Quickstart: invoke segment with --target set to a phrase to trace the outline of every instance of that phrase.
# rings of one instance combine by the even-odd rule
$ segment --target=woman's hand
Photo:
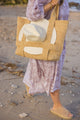
[[[59,0],[52,0],[51,3],[54,7],[58,2],[59,4]]]
[[[52,0],[52,1],[45,5],[44,8],[44,12],[46,12],[55,6],[59,1],[60,0]]]

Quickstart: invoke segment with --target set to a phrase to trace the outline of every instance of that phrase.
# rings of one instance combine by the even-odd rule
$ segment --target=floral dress
[[[50,92],[54,92],[55,90],[60,89],[61,85],[61,76],[64,60],[66,50],[65,49],[66,42],[64,40],[64,45],[62,53],[59,60],[57,61],[52,61],[38,60],[29,58],[29,60],[26,70],[23,80],[23,84],[24,83],[30,87],[29,92],[31,94],[41,93],[46,92],[48,97],[50,94]],[[49,19],[50,17],[51,12],[52,10],[47,11],[49,12],[44,13],[44,11],[43,6],[48,3],[52,1],[50,0],[28,0],[28,2],[26,10],[26,16],[29,20],[34,21],[35,19],[35,21],[39,19],[44,18]],[[60,6],[59,11],[59,19],[62,20],[67,20],[68,18],[69,12],[69,8],[68,1],[66,0],[64,0],[64,3]]]

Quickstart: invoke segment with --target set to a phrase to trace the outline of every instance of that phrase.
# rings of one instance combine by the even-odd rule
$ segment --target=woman
[[[65,108],[63,106],[61,103],[59,96],[60,86],[61,74],[64,60],[65,52],[65,43],[64,41],[64,45],[62,53],[59,61],[53,62],[55,61],[48,61],[32,59],[29,59],[29,62],[26,71],[23,81],[25,84],[27,90],[27,94],[29,95],[37,93],[41,93],[46,92],[49,97],[49,93],[50,94],[54,104],[52,108],[49,110],[53,113],[63,118],[69,119],[72,118],[73,115]],[[59,2],[60,5],[61,3],[62,1],[63,3],[60,7],[59,15],[59,19],[63,20],[67,20],[68,18],[69,12],[69,8],[67,0],[64,0],[64,3],[63,0],[29,0],[28,2],[26,14],[27,18],[32,21],[34,20],[35,21],[39,19],[44,18],[49,19],[50,17],[51,12],[55,5]]]

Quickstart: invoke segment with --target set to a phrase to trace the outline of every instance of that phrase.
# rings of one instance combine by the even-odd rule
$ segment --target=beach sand
[[[32,97],[25,97],[25,92],[26,90],[24,85],[22,81],[23,80],[23,76],[25,72],[28,61],[28,58],[26,58],[19,56],[15,55],[16,45],[16,34],[17,20],[17,16],[25,16],[26,5],[22,6],[0,6],[0,120],[19,120],[19,114],[23,113],[27,113],[29,115],[23,119],[26,120],[60,120],[62,119],[54,115],[50,112],[50,108],[51,108],[53,104],[50,96],[47,96],[46,93],[40,94],[36,94]],[[66,53],[63,70],[62,75],[61,86],[60,95],[61,103],[74,114],[73,120],[80,120],[80,12],[70,12],[68,29],[66,37]]]

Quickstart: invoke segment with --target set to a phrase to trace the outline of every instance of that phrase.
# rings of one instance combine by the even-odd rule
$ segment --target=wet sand
[[[15,55],[16,45],[16,30],[17,20],[17,16],[25,16],[26,5],[23,6],[0,6],[0,120],[19,120],[19,114],[25,112],[23,113],[28,113],[28,116],[23,119],[26,120],[60,120],[62,119],[52,114],[49,109],[53,105],[50,95],[49,97],[45,94],[47,93],[40,94],[36,94],[32,97],[25,97],[25,87],[22,81],[26,68],[28,62],[28,58],[24,58],[20,56]],[[70,12],[69,21],[69,25],[66,37],[66,53],[63,70],[62,75],[61,86],[60,95],[61,103],[67,108],[74,114],[73,120],[80,120],[80,33],[80,12]],[[20,75],[20,71],[22,71],[21,73]]]

